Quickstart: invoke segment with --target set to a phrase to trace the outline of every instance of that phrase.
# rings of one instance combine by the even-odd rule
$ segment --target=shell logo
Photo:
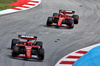
[[[29,52],[30,52],[30,50],[26,50]]]

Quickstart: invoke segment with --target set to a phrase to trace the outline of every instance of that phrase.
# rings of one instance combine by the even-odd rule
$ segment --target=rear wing
[[[18,38],[23,39],[33,40],[37,40],[37,36],[28,36],[22,35],[18,35]]]
[[[69,11],[63,10],[59,10],[59,13],[71,14],[74,14],[75,12],[76,11],[67,10]]]

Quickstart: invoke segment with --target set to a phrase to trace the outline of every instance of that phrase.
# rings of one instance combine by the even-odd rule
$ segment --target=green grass
[[[2,10],[12,8],[17,6],[14,6],[8,5],[15,2],[18,0],[0,0],[0,10]]]

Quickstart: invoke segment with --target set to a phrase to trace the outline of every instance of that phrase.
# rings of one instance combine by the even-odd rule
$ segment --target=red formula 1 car
[[[59,10],[59,14],[58,13],[55,13],[53,14],[53,17],[48,17],[47,22],[46,24],[47,26],[57,26],[57,27],[60,27],[61,26],[61,27],[70,27],[70,28],[73,28],[74,27],[74,24],[78,24],[78,21],[79,21],[79,16],[78,15],[74,15],[75,11],[66,11],[66,10]],[[72,14],[72,16],[68,16]],[[68,14],[70,14],[68,15]]]
[[[20,39],[12,39],[11,47],[12,51],[12,56],[15,57],[20,57],[29,58],[33,58],[43,60],[44,58],[44,54],[43,43],[41,41],[37,41],[36,42],[37,38],[36,36],[30,36],[18,35],[18,38]]]

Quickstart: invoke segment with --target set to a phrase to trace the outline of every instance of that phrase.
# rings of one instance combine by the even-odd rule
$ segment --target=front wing
[[[28,58],[32,59],[41,59],[41,58],[35,55],[30,55],[32,56]],[[26,54],[19,54],[21,55],[16,55],[13,57],[19,57],[26,58],[28,57],[24,55]]]
[[[62,25],[58,27],[71,27],[65,24],[60,24]],[[52,23],[51,26],[58,26],[57,23]]]

